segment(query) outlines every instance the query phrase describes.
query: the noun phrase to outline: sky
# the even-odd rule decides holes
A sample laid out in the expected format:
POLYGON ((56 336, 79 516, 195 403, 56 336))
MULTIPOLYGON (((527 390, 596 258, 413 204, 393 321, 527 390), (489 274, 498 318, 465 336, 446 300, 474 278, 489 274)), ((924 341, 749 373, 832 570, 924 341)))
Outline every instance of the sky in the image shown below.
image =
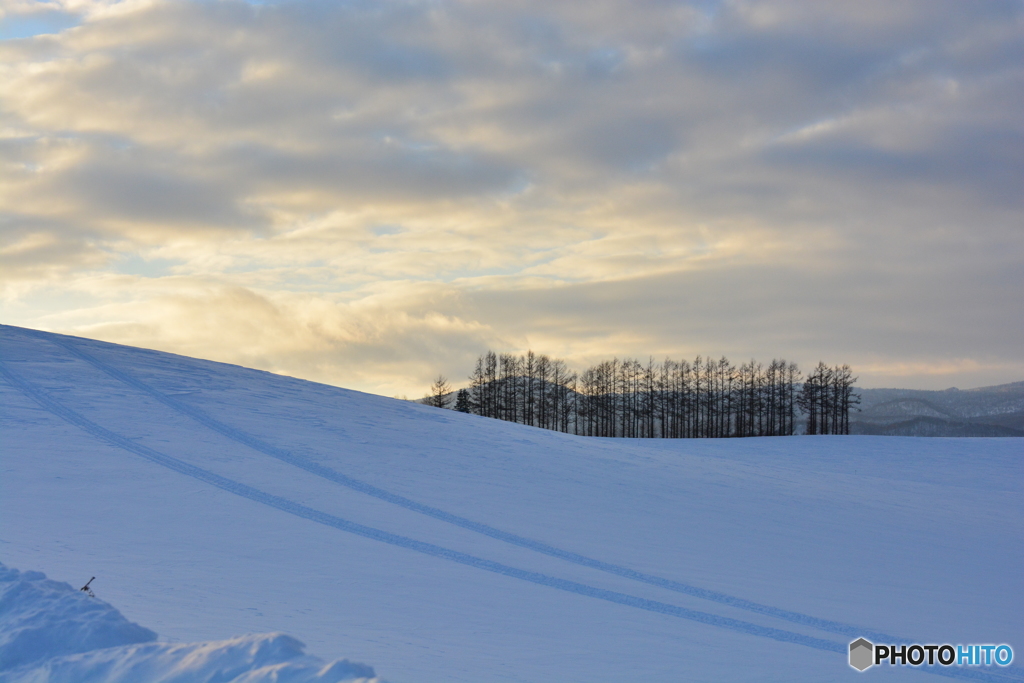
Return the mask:
POLYGON ((997 0, 625 1, 390 0, 247 2, 232 0, 0 0, 0 322, 229 362, 384 395, 421 397, 439 372, 460 386, 483 351, 547 353, 579 369, 608 357, 720 357, 852 365, 862 387, 965 388, 1024 380, 1024 1, 997 0))

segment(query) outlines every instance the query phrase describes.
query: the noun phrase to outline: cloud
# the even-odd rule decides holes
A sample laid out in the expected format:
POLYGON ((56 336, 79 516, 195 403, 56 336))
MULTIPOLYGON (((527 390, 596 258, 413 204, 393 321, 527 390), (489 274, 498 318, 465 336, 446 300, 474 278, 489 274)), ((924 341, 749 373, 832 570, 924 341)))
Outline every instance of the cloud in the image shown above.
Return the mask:
POLYGON ((537 2, 246 2, 133 2, 5 3, 4 15, 73 17, 50 33, 0 41, 0 314, 6 320, 237 362, 387 393, 415 393, 439 370, 451 375, 487 346, 520 350, 528 346, 583 362, 603 354, 719 353, 857 362, 876 369, 861 376, 928 387, 949 377, 923 368, 954 368, 959 385, 1017 379, 1021 330, 1016 316, 1024 257, 1020 179, 1024 174, 1024 10, 1019 2, 621 2, 603 0, 569 8, 537 2))
POLYGON ((445 370, 455 377, 463 375, 462 366, 471 362, 481 346, 494 341, 494 333, 481 323, 459 317, 456 291, 431 285, 393 288, 388 292, 366 293, 354 301, 332 294, 264 292, 206 278, 180 276, 146 279, 130 276, 105 276, 78 283, 76 293, 104 293, 107 304, 70 311, 58 311, 41 319, 48 326, 74 330, 91 337, 249 366, 392 395, 413 393, 437 376, 436 358, 446 356, 445 370))
POLYGON ((115 341, 215 359, 382 393, 418 395, 440 371, 460 384, 479 352, 488 347, 519 352, 531 348, 570 359, 577 368, 610 356, 691 358, 697 355, 726 355, 733 359, 785 357, 808 368, 818 361, 852 363, 865 383, 884 386, 913 378, 924 387, 941 388, 973 378, 974 384, 996 384, 1024 372, 1015 341, 1024 335, 1024 325, 987 292, 1014 285, 1024 274, 1019 264, 1007 262, 978 279, 973 263, 940 272, 946 286, 935 289, 936 278, 918 270, 899 273, 865 264, 811 273, 768 264, 736 270, 727 263, 707 263, 686 273, 670 272, 615 281, 552 284, 540 278, 531 284, 495 277, 484 287, 476 280, 446 284, 404 281, 369 285, 346 293, 262 291, 212 279, 189 276, 105 276, 78 283, 79 293, 99 295, 103 305, 53 313, 40 319, 44 326, 115 341), (990 331, 1001 326, 1009 332, 993 341, 990 331), (962 349, 984 350, 960 356, 962 349))

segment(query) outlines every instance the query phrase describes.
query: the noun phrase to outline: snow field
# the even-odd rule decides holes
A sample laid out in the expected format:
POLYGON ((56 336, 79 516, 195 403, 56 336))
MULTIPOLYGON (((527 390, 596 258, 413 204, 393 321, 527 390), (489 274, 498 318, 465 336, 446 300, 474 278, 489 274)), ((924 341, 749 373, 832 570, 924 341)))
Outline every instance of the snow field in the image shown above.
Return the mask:
MULTIPOLYGON (((934 641, 1012 642, 1021 632, 1021 454, 1015 440, 911 440, 873 437, 760 439, 720 442, 649 442, 576 438, 192 359, 3 327, 4 472, 2 519, 22 518, 0 528, 3 559, 73 579, 86 570, 125 612, 171 639, 209 639, 246 631, 286 631, 322 652, 338 652, 373 663, 392 681, 476 680, 839 680, 859 675, 844 664, 850 634, 934 641)), ((915 679, 919 672, 877 669, 871 675, 915 679)), ((1021 680, 1017 667, 999 671, 999 680, 1021 680)))

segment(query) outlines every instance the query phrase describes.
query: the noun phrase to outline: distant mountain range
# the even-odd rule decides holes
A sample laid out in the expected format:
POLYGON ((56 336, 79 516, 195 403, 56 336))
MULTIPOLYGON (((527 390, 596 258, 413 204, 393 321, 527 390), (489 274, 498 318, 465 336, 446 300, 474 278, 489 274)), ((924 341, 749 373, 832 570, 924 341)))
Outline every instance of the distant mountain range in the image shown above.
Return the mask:
POLYGON ((938 391, 899 389, 857 389, 862 398, 861 411, 851 416, 851 434, 957 437, 983 437, 1024 436, 1024 381, 995 386, 964 390, 954 388, 938 391))

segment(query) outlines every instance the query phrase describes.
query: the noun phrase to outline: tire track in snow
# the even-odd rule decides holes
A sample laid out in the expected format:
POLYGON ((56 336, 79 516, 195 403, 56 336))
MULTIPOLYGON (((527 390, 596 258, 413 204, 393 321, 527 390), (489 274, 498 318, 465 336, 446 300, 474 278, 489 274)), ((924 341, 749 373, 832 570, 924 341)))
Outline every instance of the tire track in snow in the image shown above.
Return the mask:
POLYGON ((59 336, 31 331, 37 336, 59 346, 113 378, 146 394, 175 411, 185 415, 227 438, 273 458, 340 485, 389 503, 492 538, 581 566, 712 602, 853 638, 864 637, 876 642, 907 643, 912 641, 870 629, 816 617, 759 603, 723 593, 648 574, 572 552, 468 519, 387 491, 280 448, 215 419, 201 410, 178 401, 125 372, 98 359, 79 348, 77 344, 59 336))
MULTIPOLYGON (((566 592, 725 629, 736 632, 845 655, 848 648, 845 644, 625 594, 518 568, 352 522, 219 475, 137 443, 92 421, 54 399, 11 370, 0 359, 0 372, 8 383, 49 412, 103 441, 130 452, 158 465, 239 496, 301 518, 346 532, 430 556, 566 592)), ((1020 679, 982 671, 925 667, 914 670, 955 678, 1001 683, 1020 679)))

